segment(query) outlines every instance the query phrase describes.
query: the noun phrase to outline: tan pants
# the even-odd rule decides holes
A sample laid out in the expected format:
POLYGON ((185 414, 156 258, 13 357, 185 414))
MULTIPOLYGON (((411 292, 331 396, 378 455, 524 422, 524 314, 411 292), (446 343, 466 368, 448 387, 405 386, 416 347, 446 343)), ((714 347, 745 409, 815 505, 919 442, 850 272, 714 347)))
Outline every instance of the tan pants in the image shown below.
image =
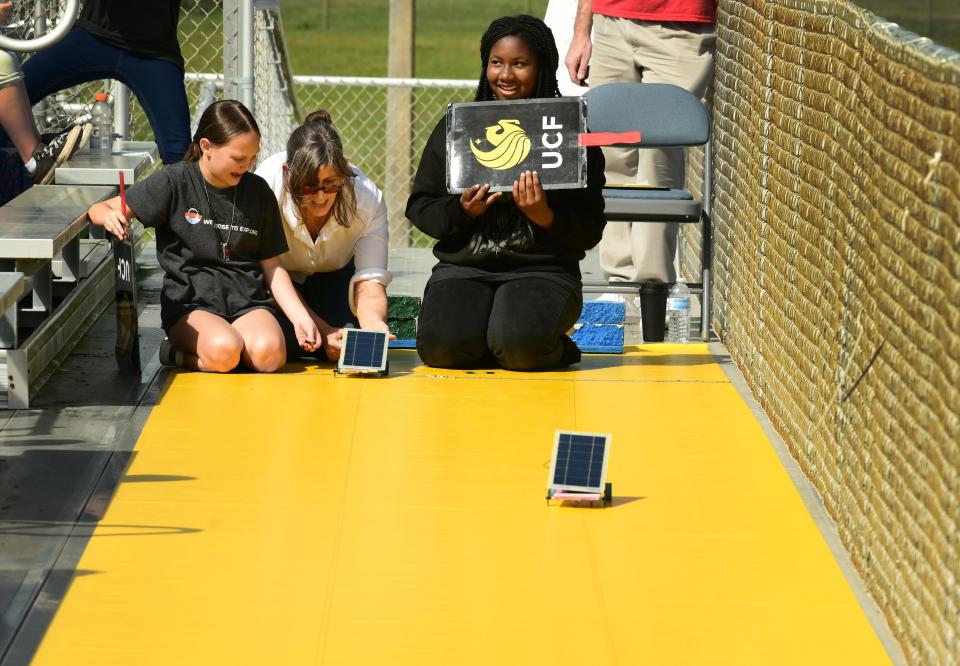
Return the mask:
MULTIPOLYGON (((713 79, 715 40, 714 24, 662 23, 615 18, 594 14, 593 48, 588 79, 591 87, 616 81, 668 83, 683 87, 703 99, 713 79)), ((653 281, 672 282, 677 278, 674 265, 679 227, 678 223, 637 223, 611 222, 606 225, 600 245, 600 263, 607 279, 615 281, 653 281)), ((683 149, 640 149, 604 148, 607 184, 639 183, 663 187, 683 187, 685 168, 683 149)))

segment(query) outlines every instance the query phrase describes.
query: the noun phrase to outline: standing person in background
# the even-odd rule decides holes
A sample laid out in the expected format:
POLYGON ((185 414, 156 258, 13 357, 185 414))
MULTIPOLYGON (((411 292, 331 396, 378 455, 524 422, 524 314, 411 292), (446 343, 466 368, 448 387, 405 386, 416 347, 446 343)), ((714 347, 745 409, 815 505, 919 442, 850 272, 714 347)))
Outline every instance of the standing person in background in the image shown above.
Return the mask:
POLYGON ((320 347, 320 334, 294 290, 288 274, 277 258, 287 250, 276 200, 264 180, 250 172, 260 148, 260 131, 251 113, 237 100, 216 101, 202 113, 198 129, 183 161, 159 171, 128 188, 126 211, 119 196, 90 207, 89 220, 123 240, 128 232, 130 219, 136 217, 146 226, 155 228, 158 260, 164 271, 161 299, 161 324, 168 336, 160 346, 161 363, 210 372, 229 372, 240 365, 259 372, 274 372, 286 363, 284 335, 277 318, 277 306, 292 323, 300 345, 309 352, 320 347))
MULTIPOLYGON (((267 181, 278 201, 289 251, 280 256, 280 262, 290 273, 297 291, 323 338, 323 351, 329 360, 339 360, 343 326, 388 332, 386 288, 392 278, 387 266, 389 236, 386 207, 382 193, 368 177, 345 158, 341 141, 326 111, 320 110, 308 115, 304 123, 290 135, 286 151, 267 157, 255 172, 267 181)), ((288 358, 295 358, 299 352, 292 325, 281 317, 287 340, 288 358)))
MULTIPOLYGON (((573 40, 564 62, 573 83, 595 86, 618 81, 674 84, 684 88, 703 100, 712 81, 714 68, 716 0, 579 0, 573 40)), ((606 278, 613 281, 641 282, 646 281, 673 282, 677 279, 674 265, 679 227, 677 223, 640 223, 613 223, 606 227, 600 245, 600 262, 606 278)), ((652 149, 604 148, 607 184, 639 184, 676 188, 682 187, 685 179, 684 155, 682 148, 652 149)))
POLYGON ((130 87, 142 106, 156 138, 161 159, 168 165, 180 161, 190 145, 190 119, 184 83, 184 63, 180 50, 177 31, 181 0, 85 0, 75 27, 60 41, 30 58, 23 66, 26 88, 32 105, 47 96, 69 87, 104 78, 115 79, 130 87))
MULTIPOLYGON (((568 366, 581 360, 580 350, 566 334, 579 317, 582 307, 582 286, 579 262, 599 240, 604 226, 603 155, 596 147, 587 149, 587 185, 585 189, 544 190, 537 171, 523 171, 510 192, 489 193, 489 184, 475 184, 461 194, 449 194, 446 184, 446 117, 441 119, 426 142, 405 214, 418 229, 438 240, 433 250, 438 261, 426 286, 418 324, 417 351, 427 366, 465 368, 496 364, 509 370, 532 371, 568 366)), ((560 97, 557 82, 558 53, 551 30, 538 18, 524 15, 495 19, 480 40, 481 70, 475 101, 481 102, 560 97)))
MULTIPOLYGON (((52 139, 49 144, 42 142, 33 117, 17 55, 0 50, 0 125, 9 137, 18 153, 33 184, 45 184, 53 181, 55 169, 80 147, 84 139, 89 140, 90 125, 76 126, 52 139)), ((0 2, 0 26, 9 23, 12 17, 14 2, 0 2)))
MULTIPOLYGON (((549 0, 543 20, 554 35, 559 53, 567 53, 572 41, 575 19, 578 7, 578 0, 549 0)), ((557 68, 558 88, 563 96, 582 96, 588 89, 570 81, 565 64, 561 62, 557 68)))

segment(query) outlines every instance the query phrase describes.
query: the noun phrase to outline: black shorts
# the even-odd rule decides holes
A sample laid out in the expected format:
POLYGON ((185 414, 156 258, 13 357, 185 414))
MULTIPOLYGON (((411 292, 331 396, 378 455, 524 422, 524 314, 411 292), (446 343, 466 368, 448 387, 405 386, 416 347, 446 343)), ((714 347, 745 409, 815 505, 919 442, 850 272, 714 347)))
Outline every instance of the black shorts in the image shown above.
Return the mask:
POLYGON ((190 304, 170 309, 174 311, 168 315, 160 325, 167 334, 171 328, 180 321, 194 311, 205 311, 220 317, 231 324, 238 319, 248 313, 258 309, 264 309, 269 311, 281 324, 286 318, 279 314, 276 309, 266 305, 256 305, 243 309, 232 315, 227 316, 196 304, 190 304))

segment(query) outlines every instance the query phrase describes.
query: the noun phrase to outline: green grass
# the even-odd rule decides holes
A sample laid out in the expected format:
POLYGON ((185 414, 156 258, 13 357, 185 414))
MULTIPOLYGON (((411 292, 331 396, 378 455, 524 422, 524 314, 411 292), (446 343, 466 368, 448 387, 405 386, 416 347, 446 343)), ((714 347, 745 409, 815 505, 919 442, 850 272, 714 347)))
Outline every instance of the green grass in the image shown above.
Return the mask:
MULTIPOLYGON (((281 0, 280 5, 291 59, 295 74, 387 76, 389 0, 281 0)), ((465 0, 416 0, 415 76, 426 78, 475 78, 479 71, 479 38, 491 20, 500 16, 525 12, 542 17, 548 0, 488 0, 484 2, 465 0)), ((884 18, 944 45, 960 50, 960 0, 858 0, 857 4, 884 18)))
MULTIPOLYGON (((387 76, 389 0, 281 0, 280 5, 289 52, 295 74, 316 75, 387 76)), ((465 0, 417 0, 416 7, 415 76, 423 78, 473 78, 479 75, 479 38, 492 20, 500 16, 527 12, 542 17, 548 0, 488 0, 484 2, 465 0)))
POLYGON ((929 37, 940 44, 960 51, 960 1, 956 0, 858 0, 856 4, 889 21, 895 22, 904 28, 923 36, 929 37))

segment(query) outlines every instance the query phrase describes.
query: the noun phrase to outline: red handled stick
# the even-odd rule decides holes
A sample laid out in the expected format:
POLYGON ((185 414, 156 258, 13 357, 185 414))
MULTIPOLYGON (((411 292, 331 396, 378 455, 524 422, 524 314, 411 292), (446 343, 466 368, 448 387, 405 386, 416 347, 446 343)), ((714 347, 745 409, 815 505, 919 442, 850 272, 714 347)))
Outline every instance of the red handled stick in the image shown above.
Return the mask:
POLYGON ((124 172, 122 170, 118 172, 119 174, 119 189, 121 204, 121 211, 125 219, 127 214, 127 210, 125 188, 124 172))

